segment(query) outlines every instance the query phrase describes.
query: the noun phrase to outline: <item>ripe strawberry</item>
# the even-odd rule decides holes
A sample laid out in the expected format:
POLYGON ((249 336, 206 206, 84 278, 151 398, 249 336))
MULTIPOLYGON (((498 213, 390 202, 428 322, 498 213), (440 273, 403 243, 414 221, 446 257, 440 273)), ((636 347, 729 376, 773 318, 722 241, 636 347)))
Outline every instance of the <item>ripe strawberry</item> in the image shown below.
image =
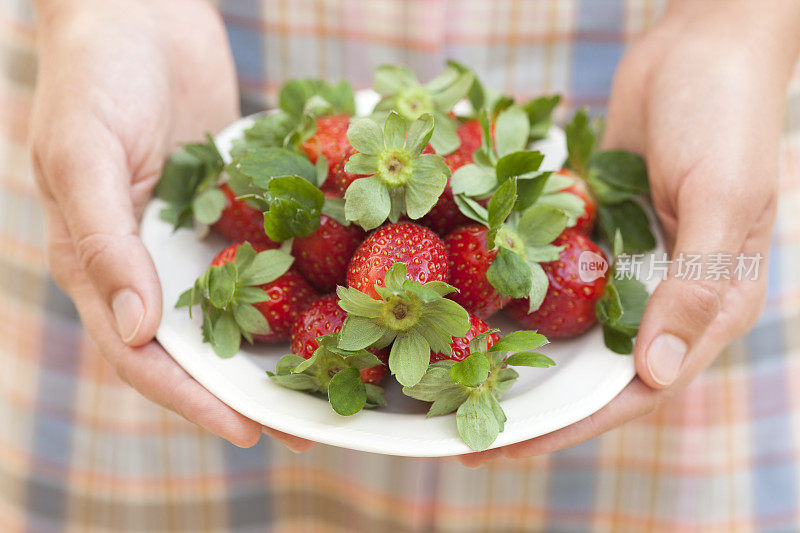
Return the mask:
MULTIPOLYGON (((431 356, 431 363, 448 359, 456 361, 460 361, 466 358, 470 354, 469 345, 470 341, 482 333, 489 330, 490 326, 480 318, 470 312, 470 329, 464 337, 458 338, 454 337, 451 344, 452 351, 452 355, 448 355, 441 353, 433 353, 431 356)), ((487 339, 487 346, 490 347, 500 339, 500 335, 496 332, 492 332, 487 339)))
POLYGON ((583 282, 579 276, 579 257, 584 252, 592 252, 605 259, 602 250, 586 236, 572 229, 567 229, 552 244, 565 247, 559 254, 559 259, 542 265, 549 280, 549 286, 542 305, 534 313, 528 313, 529 304, 527 299, 513 300, 505 309, 508 315, 527 328, 536 330, 550 338, 565 338, 577 335, 586 331, 595 323, 595 304, 602 295, 607 280, 603 276, 591 282, 583 282))
POLYGON ((328 216, 322 213, 319 227, 314 233, 307 237, 293 239, 292 254, 295 258, 294 267, 321 293, 328 293, 333 291, 338 284, 345 284, 347 276, 347 268, 351 258, 364 238, 365 232, 358 226, 354 224, 345 226, 328 216))
POLYGON ((428 228, 409 222, 397 222, 383 227, 373 232, 364 240, 351 259, 347 277, 348 285, 374 298, 378 298, 374 285, 385 286, 385 274, 394 263, 405 263, 409 278, 424 284, 435 280, 447 282, 449 277, 446 250, 440 238, 428 228))
POLYGON ((316 133, 301 144, 301 148, 312 163, 316 163, 320 153, 327 159, 330 174, 350 148, 349 142, 346 136, 350 121, 350 117, 346 115, 335 115, 318 118, 316 122, 316 133))
MULTIPOLYGON (((280 342, 288 339, 292 326, 298 315, 308 307, 313 302, 317 295, 315 291, 303 277, 293 269, 289 269, 275 279, 258 287, 266 293, 266 301, 253 303, 254 307, 267 319, 270 331, 266 334, 254 334, 252 338, 265 342, 280 342)), ((211 266, 220 266, 234 260, 241 242, 225 248, 212 261, 211 266)), ((256 245, 252 247, 258 252, 263 251, 264 247, 256 245)))
MULTIPOLYGON (((438 201, 427 215, 420 219, 420 223, 432 229, 441 235, 445 235, 460 225, 470 223, 469 219, 462 214, 454 200, 449 177, 447 184, 438 201)), ((481 130, 480 123, 475 119, 458 126, 457 133, 461 143, 458 149, 445 157, 445 162, 452 172, 465 165, 473 162, 473 156, 475 152, 481 145, 481 130)))
POLYGON ((592 233, 596 219, 597 209, 596 201, 592 197, 589 192, 584 180, 568 169, 563 169, 557 172, 559 175, 573 179, 573 184, 562 191, 575 195, 584 202, 584 212, 577 219, 573 229, 588 236, 592 233))
POLYGON ((472 313, 484 319, 488 318, 501 309, 512 299, 500 293, 489 283, 486 274, 488 269, 497 254, 497 250, 487 250, 486 239, 488 228, 480 224, 473 223, 459 227, 444 238, 444 244, 447 251, 450 274, 450 283, 461 291, 450 295, 451 298, 472 313))
MULTIPOLYGON (((310 358, 319 347, 318 337, 334 333, 338 333, 341 329, 347 314, 338 304, 338 298, 334 295, 327 295, 318 299, 299 316, 292 326, 291 337, 291 348, 293 353, 306 359, 310 358)), ((385 364, 363 369, 360 372, 363 383, 378 383, 385 377, 387 369, 385 364)), ((388 357, 386 350, 376 351, 376 355, 385 362, 388 357)))
POLYGON ((356 152, 353 148, 348 148, 343 155, 340 161, 331 170, 327 179, 320 188, 325 192, 329 193, 337 197, 343 198, 346 191, 350 184, 357 179, 365 177, 367 175, 354 174, 350 173, 345 170, 345 166, 350 157, 356 152))
POLYGON ((279 247, 279 243, 274 242, 266 236, 264 228, 264 217, 262 212, 249 206, 245 201, 236 199, 236 195, 227 184, 223 184, 218 187, 225 194, 225 206, 219 219, 212 226, 215 230, 231 241, 236 242, 246 241, 259 246, 263 249, 270 249, 279 247))

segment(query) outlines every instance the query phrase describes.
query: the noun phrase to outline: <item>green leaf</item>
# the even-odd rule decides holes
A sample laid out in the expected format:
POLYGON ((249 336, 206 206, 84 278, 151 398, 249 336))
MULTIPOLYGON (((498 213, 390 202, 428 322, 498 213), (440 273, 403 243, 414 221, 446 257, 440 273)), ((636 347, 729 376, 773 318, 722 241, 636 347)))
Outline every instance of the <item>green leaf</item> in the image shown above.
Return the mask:
POLYGON ((304 374, 268 374, 271 380, 281 386, 293 390, 305 392, 315 392, 319 390, 319 385, 316 379, 311 376, 304 374))
POLYGON ((546 295, 549 285, 549 279, 540 264, 528 260, 528 265, 530 269, 531 281, 531 288, 528 295, 529 305, 529 313, 536 311, 541 305, 546 295))
POLYGON ((357 151, 365 154, 376 155, 380 153, 384 148, 384 138, 383 133, 377 123, 373 120, 369 118, 358 118, 352 120, 347 133, 347 137, 352 147, 357 151))
POLYGON ((353 174, 368 175, 372 175, 377 172, 378 162, 378 158, 375 154, 355 153, 350 156, 345 165, 345 171, 353 174))
POLYGON ((551 175, 551 172, 543 172, 530 175, 521 176, 518 181, 518 198, 514 208, 518 211, 523 211, 534 205, 541 196, 545 186, 551 175))
POLYGON ((425 113, 412 122, 408 130, 405 145, 406 151, 412 154, 420 154, 430 141, 434 128, 434 119, 431 114, 425 113))
POLYGON ((387 403, 384 394, 384 390, 380 387, 372 384, 366 383, 365 386, 366 394, 366 398, 367 396, 365 407, 370 408, 381 406, 385 406, 387 403))
POLYGON ((211 343, 214 350, 217 355, 223 358, 227 358, 231 357, 237 353, 239 349, 241 340, 240 330, 236 322, 230 313, 221 313, 212 324, 211 335, 211 343))
POLYGON ((496 120, 495 129, 495 142, 498 154, 501 158, 506 155, 512 152, 523 150, 527 147, 530 130, 530 125, 527 113, 520 107, 516 106, 512 106, 499 114, 496 120))
POLYGON ((413 386, 420 381, 429 365, 431 352, 428 344, 422 336, 410 331, 397 336, 392 346, 389 358, 389 368, 403 386, 413 386))
POLYGON ((340 335, 338 347, 342 349, 354 351, 370 347, 384 335, 384 329, 372 319, 353 315, 349 315, 344 322, 340 335))
POLYGON ((405 386, 402 390, 405 395, 421 401, 433 402, 447 390, 457 385, 450 379, 449 370, 452 365, 447 366, 431 365, 418 383, 412 386, 405 386))
POLYGON ((486 208, 474 200, 466 196, 455 195, 454 200, 460 212, 468 218, 488 227, 489 223, 488 218, 488 212, 486 208))
POLYGON ((267 301, 269 298, 264 290, 258 287, 240 286, 236 292, 236 300, 240 303, 248 303, 252 304, 267 301))
POLYGON ((503 351, 510 351, 533 350, 548 344, 548 340, 545 336, 534 331, 516 331, 505 336, 488 349, 492 352, 503 351))
POLYGON ((475 79, 473 72, 469 70, 464 70, 448 67, 448 69, 440 76, 427 84, 426 88, 432 92, 434 104, 438 110, 445 112, 450 111, 453 107, 457 103, 466 97, 475 79))
POLYGON ((619 295, 622 309, 622 314, 618 321, 618 323, 624 326, 638 329, 650 295, 643 283, 635 279, 626 279, 615 279, 613 283, 619 295))
POLYGON ((568 226, 574 226, 576 220, 585 212, 585 203, 581 198, 574 194, 567 192, 555 192, 557 193, 543 194, 536 199, 536 205, 547 206, 553 207, 562 211, 568 215, 568 226))
POLYGON ((374 229, 384 222, 390 214, 391 204, 390 196, 386 186, 373 177, 354 180, 345 193, 345 213, 347 220, 357 223, 366 230, 374 229))
POLYGON ((252 286, 262 285, 273 281, 286 273, 294 262, 294 257, 287 253, 280 250, 266 250, 258 253, 248 265, 239 271, 239 281, 241 285, 252 286))
POLYGON ((318 359, 318 354, 322 352, 316 352, 309 358, 301 361, 295 366, 291 369, 291 373, 295 374, 299 374, 304 372, 316 364, 318 359))
POLYGON ((560 95, 554 95, 552 96, 542 96, 531 100, 523 106, 528 115, 529 121, 531 126, 529 141, 535 141, 547 137, 551 124, 552 112, 558 104, 560 100, 560 95))
POLYGON ((264 225, 267 236, 274 241, 279 242, 295 237, 305 237, 310 235, 319 228, 321 210, 324 204, 325 199, 322 191, 309 182, 296 176, 274 177, 269 183, 269 209, 264 215, 264 225))
POLYGON ((306 360, 301 357, 294 354, 288 354, 280 358, 277 364, 275 372, 280 375, 290 374, 295 367, 306 360))
POLYGON ((236 288, 236 284, 237 274, 235 265, 229 263, 221 266, 211 267, 208 272, 208 287, 209 299, 212 305, 219 309, 226 308, 232 301, 236 288))
POLYGON ((468 390, 464 386, 453 385, 442 391, 439 396, 435 399, 426 416, 430 417, 446 415, 458 409, 459 406, 464 403, 469 396, 468 390))
POLYGON ((500 293, 513 298, 520 298, 527 297, 531 289, 531 277, 529 265, 517 254, 505 247, 500 247, 496 256, 487 270, 486 275, 487 279, 494 288, 500 293))
POLYGON ((176 308, 185 307, 190 307, 199 304, 202 300, 202 296, 201 292, 194 287, 185 291, 179 296, 178 300, 175 305, 176 308))
POLYGON ((192 203, 192 208, 195 218, 203 224, 209 225, 214 223, 218 220, 225 206, 225 197, 223 192, 215 187, 204 191, 197 196, 192 203))
MULTIPOLYGON (((407 183, 405 197, 406 210, 409 218, 416 220, 427 214, 436 203, 443 192, 447 184, 447 174, 443 172, 417 172, 416 167, 411 180, 407 183)), ((439 156, 432 154, 425 154, 419 157, 433 156, 438 158, 439 156)))
POLYGON ((437 154, 444 156, 454 152, 460 145, 460 139, 457 134, 457 126, 454 120, 445 114, 438 112, 434 114, 434 126, 433 133, 430 139, 430 143, 437 154))
POLYGON ((523 212, 519 224, 519 232, 527 246, 542 246, 550 243, 559 236, 566 227, 569 219, 568 215, 556 208, 550 206, 540 205, 534 205, 523 212))
POLYGON ((620 150, 611 150, 594 155, 589 162, 588 169, 588 174, 591 178, 603 181, 612 188, 631 192, 637 194, 641 194, 649 192, 647 169, 644 159, 637 154, 620 150))
POLYGON ((544 159, 544 155, 540 152, 536 151, 515 151, 507 154, 497 160, 496 167, 497 184, 502 184, 509 179, 513 177, 517 177, 537 171, 544 159))
POLYGON ((340 307, 350 315, 359 316, 367 318, 376 318, 380 315, 382 307, 381 302, 352 287, 348 288, 339 286, 336 290, 337 295, 340 299, 338 303, 340 307))
POLYGON ((345 202, 343 198, 326 197, 321 211, 321 213, 335 220, 344 226, 349 226, 350 222, 346 219, 345 212, 345 202))
POLYGON ((395 94, 405 88, 419 85, 417 78, 410 70, 404 67, 393 65, 381 65, 376 69, 373 84, 373 88, 378 94, 385 95, 395 94))
POLYGON ((456 419, 459 434, 464 442, 472 449, 476 451, 482 451, 488 448, 496 439, 499 434, 501 426, 495 414, 491 400, 485 394, 473 394, 458 408, 456 419))
POLYGON ((353 368, 360 370, 382 365, 383 363, 374 353, 366 351, 361 353, 357 353, 346 357, 346 363, 353 368))
POLYGON ((303 179, 313 186, 316 182, 316 169, 305 156, 287 149, 271 147, 253 150, 245 153, 232 164, 235 169, 251 179, 254 185, 264 190, 268 189, 270 181, 276 177, 297 176, 303 179))
POLYGON ((508 217, 513 209, 516 198, 516 179, 509 179, 500 186, 494 194, 488 204, 488 209, 489 227, 493 230, 492 235, 487 235, 487 248, 491 249, 495 246, 494 239, 494 234, 508 217))
POLYGON ((435 325, 449 335, 456 337, 463 337, 468 332, 470 325, 469 313, 466 310, 453 300, 443 298, 427 304, 425 308, 425 317, 429 318, 435 325))
POLYGON ((407 121, 394 111, 389 113, 384 125, 384 137, 386 149, 402 149, 405 144, 407 129, 407 121))
POLYGON ((567 141, 568 157, 567 166, 581 175, 586 175, 588 162, 594 152, 597 136, 595 131, 589 119, 588 113, 584 108, 575 114, 572 121, 565 126, 565 130, 567 141))
POLYGON ((404 283, 407 281, 407 268, 405 264, 398 262, 394 262, 387 271, 384 277, 385 287, 394 292, 399 292, 403 290, 404 283))
POLYGON ((633 346, 632 337, 605 324, 604 323, 603 328, 604 344, 611 350, 617 353, 625 355, 633 352, 633 346))
POLYGON ((489 375, 490 367, 488 358, 482 353, 473 353, 457 363, 450 368, 450 376, 453 381, 460 383, 467 387, 477 387, 486 381, 489 375))
POLYGON ((451 187, 454 195, 464 195, 476 197, 484 196, 490 193, 497 186, 497 180, 496 176, 485 169, 473 163, 460 166, 453 174, 451 180, 451 187))
POLYGON ((619 204, 606 204, 598 206, 598 224, 604 237, 608 242, 613 243, 616 232, 620 230, 626 253, 642 253, 653 249, 656 243, 655 238, 651 232, 649 219, 641 206, 632 200, 629 200, 619 204))
POLYGON ((263 314, 251 304, 241 304, 233 306, 233 315, 236 323, 241 331, 256 334, 264 335, 269 334, 271 330, 269 324, 263 314))
POLYGON ((526 366, 531 367, 546 368, 551 366, 555 366, 555 362, 548 357, 542 354, 534 352, 521 352, 510 355, 504 362, 511 366, 526 366))
POLYGON ((438 280, 434 280, 428 282, 424 284, 424 287, 429 290, 435 291, 438 295, 443 296, 454 292, 458 292, 458 289, 451 285, 442 281, 438 280))
POLYGON ((428 304, 442 298, 438 291, 428 287, 414 280, 409 279, 404 282, 402 287, 404 291, 413 295, 420 299, 424 303, 428 304))
POLYGON ((330 404, 334 411, 343 416, 350 416, 360 411, 366 403, 366 388, 360 377, 359 371, 353 368, 347 368, 336 373, 331 379, 328 386, 328 396, 330 404))
POLYGON ((564 248, 564 246, 544 245, 542 246, 527 246, 525 250, 525 258, 528 263, 539 263, 555 261, 560 258, 560 253, 564 248))

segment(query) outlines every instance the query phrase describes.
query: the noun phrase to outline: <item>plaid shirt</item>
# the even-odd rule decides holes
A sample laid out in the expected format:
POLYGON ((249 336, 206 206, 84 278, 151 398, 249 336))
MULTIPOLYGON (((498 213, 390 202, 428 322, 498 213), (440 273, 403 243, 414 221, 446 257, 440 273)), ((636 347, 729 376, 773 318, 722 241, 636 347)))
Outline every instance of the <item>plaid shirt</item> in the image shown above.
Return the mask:
MULTIPOLYGON (((323 446, 297 456, 265 438, 255 449, 237 449, 148 401, 122 383, 89 341, 71 304, 50 279, 44 264, 43 223, 25 147, 35 71, 34 25, 30 5, 16 0, 0 0, 0 57, 5 68, 0 83, 0 385, 0 531, 456 531, 791 531, 800 528, 800 326, 800 145, 800 75, 793 81, 781 160, 781 204, 772 253, 767 311, 749 336, 734 342, 704 374, 654 413, 576 447, 523 461, 499 460, 479 470, 467 470, 455 461, 384 457, 323 446)), ((487 82, 517 94, 563 92, 567 106, 590 105, 602 109, 614 69, 629 40, 657 19, 661 5, 647 0, 261 0, 219 2, 229 29, 241 83, 245 112, 265 106, 265 98, 288 76, 344 77, 367 87, 374 66, 388 61, 412 66, 424 80, 438 71, 447 57, 473 64, 487 82)))

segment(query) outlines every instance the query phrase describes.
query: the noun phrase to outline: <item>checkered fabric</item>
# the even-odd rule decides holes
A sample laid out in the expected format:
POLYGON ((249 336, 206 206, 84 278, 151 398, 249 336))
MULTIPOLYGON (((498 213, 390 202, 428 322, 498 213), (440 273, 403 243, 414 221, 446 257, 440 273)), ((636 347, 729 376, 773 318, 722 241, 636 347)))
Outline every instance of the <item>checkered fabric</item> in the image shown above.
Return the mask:
MULTIPOLYGON (((0 531, 315 531, 688 531, 797 531, 800 518, 800 275, 800 75, 793 81, 781 160, 781 204, 772 253, 767 310, 757 327, 746 337, 733 343, 718 361, 681 394, 650 415, 577 447, 523 461, 499 460, 479 470, 468 470, 454 461, 392 458, 322 446, 298 456, 265 439, 253 449, 237 449, 148 401, 122 383, 89 341, 69 300, 54 286, 44 266, 42 217, 28 163, 25 141, 35 79, 35 26, 31 6, 19 0, 0 0, 0 393, 0 531)), ((297 76, 343 77, 367 87, 374 67, 385 61, 409 65, 424 79, 436 73, 447 57, 473 64, 487 82, 517 94, 563 92, 568 106, 589 105, 602 110, 615 66, 629 41, 658 18, 661 3, 645 0, 226 0, 218 2, 226 20, 240 78, 245 112, 261 107, 285 78, 297 76)))

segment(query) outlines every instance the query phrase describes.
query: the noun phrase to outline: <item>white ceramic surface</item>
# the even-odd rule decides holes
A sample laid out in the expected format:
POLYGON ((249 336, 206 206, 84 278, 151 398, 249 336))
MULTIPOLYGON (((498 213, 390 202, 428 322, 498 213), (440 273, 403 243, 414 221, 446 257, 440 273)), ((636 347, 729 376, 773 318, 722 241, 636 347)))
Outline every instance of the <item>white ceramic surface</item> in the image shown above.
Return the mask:
MULTIPOLYGON (((214 255, 227 244, 223 239, 213 234, 201 241, 193 230, 174 231, 157 216, 164 203, 154 199, 145 212, 141 227, 141 235, 154 260, 163 288, 163 318, 156 338, 179 364, 213 394, 237 411, 265 425, 293 435, 336 446, 377 453, 406 456, 435 457, 463 454, 472 451, 459 440, 454 415, 428 419, 424 416, 427 404, 403 397, 396 382, 387 387, 388 406, 347 417, 336 415, 324 400, 277 386, 266 377, 265 370, 273 369, 279 357, 289 352, 288 344, 244 346, 239 354, 228 360, 218 358, 201 338, 199 312, 190 320, 186 309, 174 310, 176 299, 207 267, 214 255)), ((615 354, 604 347, 600 328, 596 327, 575 340, 555 342, 541 349, 558 364, 550 369, 519 368, 520 377, 501 403, 508 418, 505 428, 492 447, 516 443, 562 428, 595 412, 615 397, 635 375, 632 357, 615 354)), ((554 126, 548 138, 536 146, 546 154, 544 166, 548 169, 558 169, 566 156, 564 132, 554 126)), ((251 116, 233 124, 215 137, 221 152, 227 157, 231 141, 253 122, 251 116)), ((360 112, 368 111, 375 102, 374 92, 360 92, 357 99, 360 112)), ((498 318, 491 323, 505 331, 512 331, 514 326, 508 319, 498 318)), ((660 238, 656 254, 664 251, 660 238)))

